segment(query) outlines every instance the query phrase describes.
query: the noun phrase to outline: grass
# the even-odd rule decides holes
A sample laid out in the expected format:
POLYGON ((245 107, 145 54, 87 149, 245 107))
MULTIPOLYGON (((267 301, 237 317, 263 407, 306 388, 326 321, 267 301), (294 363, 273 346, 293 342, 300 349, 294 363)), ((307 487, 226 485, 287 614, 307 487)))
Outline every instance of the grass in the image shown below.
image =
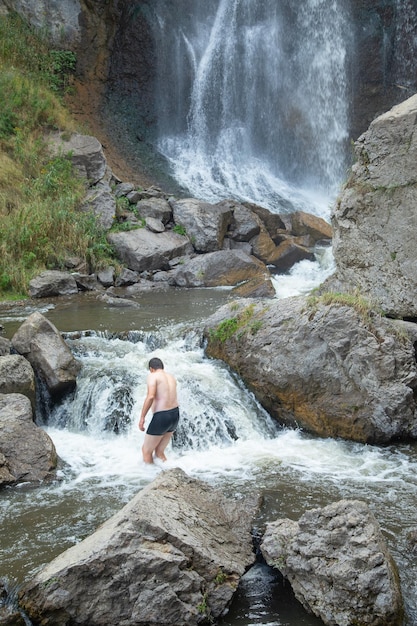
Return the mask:
MULTIPOLYGON (((211 339, 223 343, 230 339, 236 335, 239 340, 245 332, 254 335, 262 328, 262 320, 254 318, 255 310, 255 304, 251 304, 246 307, 235 316, 230 318, 227 318, 218 324, 216 328, 211 330, 210 335, 211 339)), ((233 302, 230 306, 231 310, 237 310, 233 302)))
POLYGON ((71 160, 65 157, 52 157, 48 152, 46 138, 51 131, 73 132, 77 129, 63 102, 63 95, 70 85, 70 77, 75 65, 75 56, 69 51, 51 49, 46 38, 35 33, 19 16, 13 14, 8 16, 0 16, 0 297, 4 299, 27 292, 29 280, 44 269, 63 269, 67 257, 74 256, 87 263, 91 271, 112 261, 112 250, 106 240, 105 233, 98 226, 93 216, 79 210, 86 191, 84 181, 74 173, 71 160))

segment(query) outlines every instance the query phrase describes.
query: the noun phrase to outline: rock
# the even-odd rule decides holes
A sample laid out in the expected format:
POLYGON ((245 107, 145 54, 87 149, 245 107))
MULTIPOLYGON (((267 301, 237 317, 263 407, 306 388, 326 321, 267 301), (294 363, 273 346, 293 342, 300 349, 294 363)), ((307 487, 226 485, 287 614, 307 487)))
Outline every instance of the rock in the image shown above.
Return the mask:
POLYGON ((192 252, 192 247, 187 237, 171 232, 166 232, 158 234, 152 233, 146 229, 141 228, 125 232, 113 233, 108 236, 108 240, 115 248, 118 256, 131 270, 139 272, 150 270, 169 269, 169 259, 192 252))
POLYGON ((31 365, 23 356, 17 355, 0 356, 0 393, 3 394, 15 393, 24 395, 29 398, 33 409, 35 406, 35 376, 31 365))
POLYGON ((165 227, 163 223, 159 220, 154 218, 148 217, 145 219, 145 223, 148 230, 155 233, 161 233, 165 231, 165 227))
POLYGON ((114 194, 116 198, 121 198, 126 196, 130 194, 134 191, 134 186, 133 184, 128 182, 124 182, 117 185, 116 190, 115 188, 114 194))
POLYGON ((288 216, 291 222, 291 234, 298 237, 307 235, 309 238, 312 246, 319 241, 327 240, 331 240, 333 236, 333 233, 331 225, 323 219, 314 215, 301 211, 296 211, 288 216))
POLYGON ((263 282, 270 277, 267 269, 263 263, 253 257, 251 257, 240 251, 230 251, 223 250, 202 255, 198 255, 184 264, 179 266, 174 270, 170 279, 171 284, 181 287, 203 287, 232 286, 249 280, 256 277, 263 282))
POLYGON ((221 204, 214 205, 192 198, 179 200, 172 200, 170 204, 173 210, 173 217, 175 224, 184 228, 195 250, 200 253, 206 253, 221 250, 223 245, 223 241, 232 218, 232 212, 229 207, 221 204))
POLYGON ((226 609, 236 589, 240 577, 254 560, 251 543, 250 528, 254 510, 253 504, 232 500, 201 481, 190 478, 179 468, 160 473, 153 483, 142 490, 120 511, 99 527, 97 531, 56 558, 23 587, 19 594, 20 604, 34 622, 49 626, 63 626, 70 623, 89 626, 146 625, 195 626, 219 617, 226 609))
POLYGON ((12 346, 16 352, 26 357, 35 371, 46 384, 50 394, 60 394, 74 388, 76 384, 76 378, 81 366, 73 356, 69 348, 54 325, 41 314, 37 312, 29 316, 25 322, 21 325, 12 338, 12 346))
POLYGON ((92 274, 86 275, 87 274, 74 273, 73 275, 76 282, 77 286, 80 291, 98 291, 103 289, 102 284, 98 280, 96 275, 92 274))
POLYGON ((261 228, 261 223, 258 217, 249 209, 243 205, 225 201, 216 205, 232 209, 233 217, 228 233, 229 238, 238 242, 248 242, 260 232, 261 228))
POLYGON ((234 297, 251 298, 274 298, 277 294, 270 278, 266 277, 258 276, 247 281, 233 288, 230 295, 234 297))
POLYGON ((115 286, 118 287, 131 285, 136 284, 139 280, 139 274, 131 270, 124 268, 117 277, 115 281, 115 286))
POLYGON ((0 394, 0 485, 23 482, 35 482, 44 480, 52 476, 57 463, 57 457, 54 445, 47 433, 36 425, 33 421, 31 404, 29 398, 20 394, 11 393, 7 394, 0 394))
POLYGON ((111 296, 107 294, 102 294, 97 298, 109 306, 119 308, 139 308, 139 304, 133 301, 126 298, 116 297, 111 296))
POLYGON ((324 437, 337 437, 366 443, 380 443, 417 437, 416 405, 414 394, 417 387, 417 368, 414 349, 414 338, 409 336, 406 327, 399 328, 395 322, 369 313, 361 312, 343 302, 315 300, 302 297, 255 302, 242 300, 223 306, 207 322, 204 334, 207 339, 207 354, 224 361, 237 372, 267 411, 282 424, 302 428, 324 437))
POLYGON ((378 626, 402 626, 404 611, 398 572, 376 519, 365 502, 342 500, 323 508, 307 511, 300 519, 298 523, 287 519, 281 519, 268 525, 261 545, 261 551, 268 564, 279 569, 290 582, 296 597, 308 611, 313 613, 329 625, 348 626, 355 624, 378 626))
POLYGON ((151 218, 159 220, 165 225, 172 219, 172 210, 168 201, 163 198, 149 198, 140 200, 136 205, 136 209, 140 217, 145 218, 151 218))
POLYGON ((252 247, 253 255, 263 262, 267 264, 271 263, 271 259, 274 259, 277 253, 277 247, 264 226, 262 224, 259 234, 250 240, 250 243, 252 247))
POLYGON ((116 215, 116 203, 115 198, 111 191, 110 185, 106 182, 102 181, 90 189, 89 189, 84 203, 81 209, 87 212, 91 212, 96 216, 99 226, 105 230, 109 230, 112 226, 116 215))
MULTIPOLYGON (((274 239, 278 231, 286 231, 286 226, 283 220, 279 214, 271 212, 267 209, 251 203, 245 203, 244 205, 256 215, 260 218, 267 230, 272 239, 274 239)), ((294 207, 288 207, 291 213, 294 211, 294 207)))
POLYGON ((0 337, 0 356, 5 356, 9 354, 10 354, 11 343, 10 340, 3 337, 0 337))
POLYGON ((101 270, 97 272, 97 277, 100 283, 106 288, 110 287, 114 284, 115 274, 115 269, 112 265, 101 270))
MULTIPOLYGON (((352 168, 351 175, 336 205, 332 218, 334 233, 333 246, 337 281, 344 291, 359 290, 390 316, 417 318, 417 251, 414 234, 417 228, 417 171, 415 165, 417 157, 417 135, 415 131, 415 121, 417 113, 417 94, 375 120, 355 144, 357 162, 352 168)), ((328 288, 333 288, 330 280, 328 288)))
POLYGON ((106 159, 103 152, 102 146, 96 137, 74 133, 68 138, 65 134, 61 133, 50 134, 48 141, 50 152, 56 156, 61 155, 70 155, 73 164, 78 173, 81 177, 86 178, 90 186, 96 184, 104 177, 107 167, 106 159))
POLYGON ((315 257, 314 253, 306 247, 299 245, 292 239, 287 239, 277 246, 274 253, 268 258, 268 264, 274 266, 278 272, 287 272, 294 264, 304 260, 314 261, 315 257))
POLYGON ((42 298, 73 294, 78 293, 77 285, 74 276, 66 272, 54 270, 46 270, 29 282, 29 295, 33 298, 42 298))

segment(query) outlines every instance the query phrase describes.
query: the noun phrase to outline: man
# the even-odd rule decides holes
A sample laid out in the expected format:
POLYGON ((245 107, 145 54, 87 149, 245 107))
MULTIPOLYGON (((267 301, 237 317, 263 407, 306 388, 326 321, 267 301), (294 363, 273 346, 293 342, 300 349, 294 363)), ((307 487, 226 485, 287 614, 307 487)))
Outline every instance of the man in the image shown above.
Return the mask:
POLYGON ((144 463, 153 463, 153 456, 166 462, 165 450, 178 424, 179 418, 179 412, 176 387, 177 385, 174 376, 164 371, 164 366, 160 358, 152 358, 149 362, 150 373, 147 379, 147 395, 143 404, 139 425, 141 431, 145 430, 144 424, 147 413, 152 408, 153 416, 146 432, 142 450, 144 463))

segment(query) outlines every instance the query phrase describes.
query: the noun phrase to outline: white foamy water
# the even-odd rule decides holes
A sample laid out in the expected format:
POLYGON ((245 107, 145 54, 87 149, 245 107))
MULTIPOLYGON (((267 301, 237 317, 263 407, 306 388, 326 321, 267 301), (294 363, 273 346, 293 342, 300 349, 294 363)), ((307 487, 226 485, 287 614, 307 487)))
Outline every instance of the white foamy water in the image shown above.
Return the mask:
POLYGON ((311 0, 288 7, 286 2, 243 0, 194 0, 192 11, 179 9, 169 0, 155 0, 151 11, 156 58, 157 149, 168 159, 174 178, 193 196, 211 201, 232 197, 259 203, 276 212, 290 212, 296 208, 327 217, 329 199, 333 198, 344 176, 347 159, 349 98, 347 69, 352 38, 348 7, 340 0, 311 0))

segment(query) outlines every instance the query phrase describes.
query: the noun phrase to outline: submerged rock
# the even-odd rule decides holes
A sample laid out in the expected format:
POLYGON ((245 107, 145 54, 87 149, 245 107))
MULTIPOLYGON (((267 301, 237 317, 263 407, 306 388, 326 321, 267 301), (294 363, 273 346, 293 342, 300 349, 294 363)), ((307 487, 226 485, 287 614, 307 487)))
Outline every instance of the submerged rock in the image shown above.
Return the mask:
POLYGON ((41 623, 45 626, 63 626, 71 623, 89 626, 112 626, 116 624, 143 626, 192 626, 209 622, 223 613, 235 592, 240 577, 254 560, 250 532, 254 508, 253 503, 233 501, 201 481, 190 478, 179 468, 160 473, 155 481, 137 494, 129 504, 102 525, 95 533, 57 557, 21 589, 20 604, 35 623, 41 623))

